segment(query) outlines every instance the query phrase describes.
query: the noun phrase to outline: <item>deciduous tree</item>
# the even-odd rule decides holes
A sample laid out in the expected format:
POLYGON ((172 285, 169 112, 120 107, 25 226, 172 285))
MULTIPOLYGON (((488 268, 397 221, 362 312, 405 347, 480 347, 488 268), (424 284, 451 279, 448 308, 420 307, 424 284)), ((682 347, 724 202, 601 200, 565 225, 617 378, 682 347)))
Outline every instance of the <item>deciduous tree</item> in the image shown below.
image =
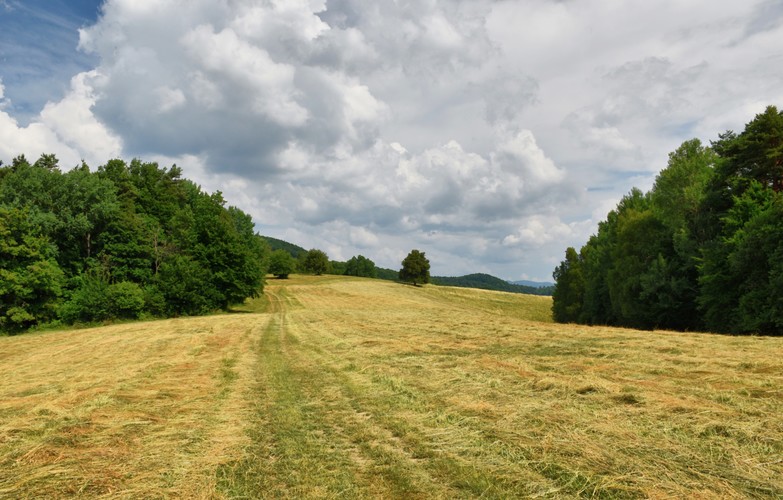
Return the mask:
POLYGON ((295 259, 291 255, 291 254, 282 248, 271 253, 269 261, 268 272, 274 275, 279 279, 287 279, 290 274, 294 272, 296 263, 295 259))
POLYGON ((430 264, 424 253, 414 248, 406 257, 402 262, 402 268, 399 272, 399 280, 406 282, 410 282, 414 284, 420 283, 425 284, 430 282, 430 264))
POLYGON ((344 274, 350 276, 369 277, 376 278, 376 267, 374 262, 362 255, 358 255, 353 257, 347 261, 344 274))
POLYGON ((310 249, 304 257, 303 263, 304 271, 311 274, 320 275, 327 273, 329 270, 329 259, 326 253, 318 249, 310 249))

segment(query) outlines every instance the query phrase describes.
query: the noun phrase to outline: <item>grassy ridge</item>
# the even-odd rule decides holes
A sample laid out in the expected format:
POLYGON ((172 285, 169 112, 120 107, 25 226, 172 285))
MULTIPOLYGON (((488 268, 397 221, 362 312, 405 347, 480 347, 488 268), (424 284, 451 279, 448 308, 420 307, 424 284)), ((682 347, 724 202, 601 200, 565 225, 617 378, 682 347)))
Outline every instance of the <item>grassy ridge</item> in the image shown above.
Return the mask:
POLYGON ((417 288, 378 280, 298 276, 288 281, 270 281, 265 299, 246 304, 244 313, 0 339, 0 443, 0 496, 68 495, 165 496, 411 497, 416 498, 540 496, 549 497, 774 497, 783 495, 783 339, 680 334, 558 325, 549 321, 550 298, 436 286, 417 288))

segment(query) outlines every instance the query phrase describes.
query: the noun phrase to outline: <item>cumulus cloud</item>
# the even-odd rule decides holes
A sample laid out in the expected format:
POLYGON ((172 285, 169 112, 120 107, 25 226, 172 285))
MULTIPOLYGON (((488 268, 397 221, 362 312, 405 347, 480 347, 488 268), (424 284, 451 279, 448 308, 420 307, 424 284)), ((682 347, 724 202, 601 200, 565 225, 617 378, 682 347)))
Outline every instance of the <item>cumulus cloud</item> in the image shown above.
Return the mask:
MULTIPOLYGON (((106 97, 95 104, 94 113, 125 139, 126 152, 142 155, 160 152, 170 156, 193 154, 207 156, 209 167, 270 176, 280 169, 273 160, 292 143, 299 143, 321 155, 362 149, 372 144, 387 108, 361 81, 347 73, 318 61, 318 55, 335 44, 328 25, 316 15, 325 8, 322 2, 239 2, 218 6, 206 0, 191 2, 184 13, 177 2, 160 0, 153 10, 134 2, 108 1, 101 22, 81 32, 81 47, 101 56, 100 72, 106 77, 95 88, 106 97)), ((361 36, 337 37, 341 41, 361 45, 361 36)))
POLYGON ((93 116, 90 109, 96 99, 92 91, 91 81, 101 78, 95 71, 77 74, 72 80, 70 90, 63 99, 57 102, 49 102, 32 122, 25 126, 20 125, 11 115, 3 111, 3 89, 0 83, 0 159, 8 160, 23 153, 31 160, 35 160, 41 153, 54 153, 58 158, 62 166, 68 168, 78 165, 82 159, 95 166, 119 155, 121 151, 121 141, 93 116))
POLYGON ((327 251, 335 259, 362 253, 386 267, 395 267, 411 247, 428 251, 436 275, 485 271, 508 278, 533 277, 546 280, 567 246, 580 246, 609 208, 635 184, 646 189, 677 144, 696 135, 707 141, 726 128, 738 129, 768 103, 783 104, 779 10, 771 1, 732 3, 663 1, 653 4, 622 4, 609 0, 582 2, 461 0, 451 1, 366 2, 359 0, 236 0, 231 2, 160 0, 105 0, 99 22, 80 31, 80 48, 98 61, 93 70, 75 76, 63 99, 53 99, 26 125, 19 124, 0 98, 0 155, 37 150, 98 164, 118 154, 177 164, 207 189, 221 189, 229 200, 251 213, 261 232, 327 251))

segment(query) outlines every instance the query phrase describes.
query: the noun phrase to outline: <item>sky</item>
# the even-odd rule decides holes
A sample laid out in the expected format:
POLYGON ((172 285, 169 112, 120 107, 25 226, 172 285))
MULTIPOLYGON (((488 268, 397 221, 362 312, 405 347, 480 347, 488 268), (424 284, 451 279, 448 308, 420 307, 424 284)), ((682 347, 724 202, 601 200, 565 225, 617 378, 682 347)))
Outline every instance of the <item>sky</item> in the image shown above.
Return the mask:
POLYGON ((21 153, 33 160, 43 153, 55 153, 65 171, 84 161, 94 169, 115 157, 182 166, 184 175, 252 215, 259 233, 325 251, 335 261, 361 254, 394 270, 412 248, 426 252, 433 276, 485 272, 509 280, 549 281, 568 246, 581 247, 623 195, 635 187, 648 191, 673 150, 692 137, 708 143, 726 130, 738 131, 768 105, 783 106, 783 1, 642 0, 383 0, 0 0, 0 160, 7 162, 21 153))

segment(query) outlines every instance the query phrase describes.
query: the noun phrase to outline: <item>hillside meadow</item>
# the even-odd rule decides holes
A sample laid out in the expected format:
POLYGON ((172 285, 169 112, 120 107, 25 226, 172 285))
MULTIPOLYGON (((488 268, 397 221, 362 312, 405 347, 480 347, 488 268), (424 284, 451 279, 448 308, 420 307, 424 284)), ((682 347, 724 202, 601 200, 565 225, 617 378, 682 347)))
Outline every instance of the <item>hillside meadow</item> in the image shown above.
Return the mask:
POLYGON ((0 497, 225 498, 287 497, 348 498, 572 497, 621 498, 771 498, 783 496, 783 338, 722 336, 552 324, 550 298, 435 286, 415 287, 370 279, 292 276, 291 280, 269 280, 264 296, 226 315, 177 319, 0 337, 0 497))

